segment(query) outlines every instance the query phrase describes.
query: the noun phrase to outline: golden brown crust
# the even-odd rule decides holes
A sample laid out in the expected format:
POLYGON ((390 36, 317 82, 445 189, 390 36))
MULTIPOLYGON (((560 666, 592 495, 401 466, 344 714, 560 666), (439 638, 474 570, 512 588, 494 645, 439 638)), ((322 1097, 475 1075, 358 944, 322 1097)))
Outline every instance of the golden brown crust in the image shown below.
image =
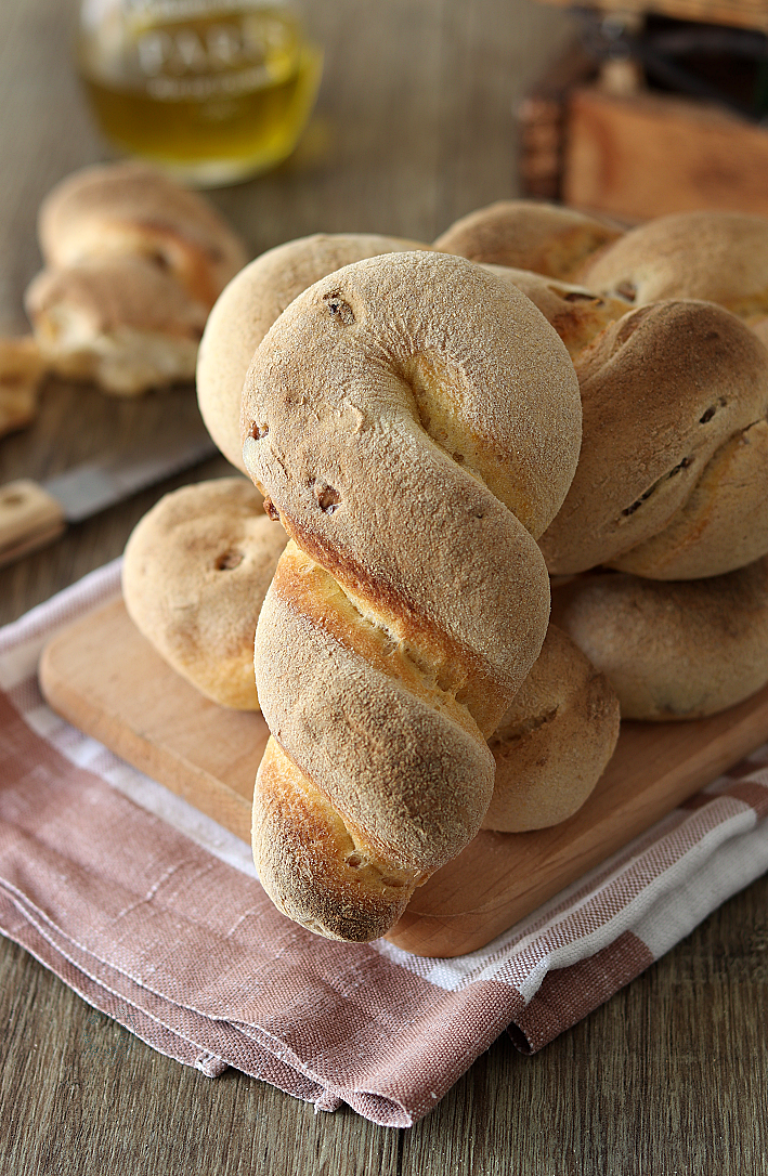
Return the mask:
POLYGON ((765 459, 768 440, 768 350, 738 318, 714 304, 690 300, 661 302, 631 312, 603 331, 577 361, 584 413, 582 449, 578 468, 562 510, 540 541, 551 574, 570 574, 606 563, 662 580, 717 575, 760 557, 768 548, 768 464, 765 459))
MULTIPOLYGON (((547 627, 549 589, 545 566, 531 533, 555 511, 576 463, 580 412, 577 382, 565 348, 530 300, 479 267, 444 254, 409 252, 377 257, 342 268, 294 299, 258 347, 246 381, 243 416, 246 466, 293 539, 280 562, 257 627, 255 670, 265 718, 293 767, 281 769, 281 831, 270 809, 271 846, 262 832, 253 845, 259 873, 292 911, 291 886, 301 893, 301 920, 322 933, 337 935, 333 892, 316 894, 294 875, 290 846, 302 842, 301 813, 308 780, 358 843, 374 854, 378 868, 406 872, 412 886, 459 852, 478 829, 492 792, 494 763, 483 734, 491 734, 538 655, 547 627), (296 802, 284 799, 292 772, 296 777, 296 802)), ((355 936, 381 935, 382 921, 360 912, 355 936)), ((322 860, 312 874, 323 889, 322 860)), ((265 818, 255 812, 254 830, 262 830, 265 818)))
POLYGON ((294 765, 274 738, 269 739, 259 768, 254 797, 252 836, 255 861, 261 866, 260 879, 275 905, 292 920, 327 938, 361 943, 382 936, 399 919, 416 887, 413 878, 380 861, 359 837, 355 837, 324 797, 294 765))
POLYGON ((542 650, 530 673, 489 742, 496 764, 494 793, 483 822, 483 828, 503 832, 523 832, 557 824, 573 815, 589 797, 613 755, 619 734, 620 718, 619 701, 605 676, 594 667, 566 634, 551 623, 542 650))
POLYGON ((591 345, 602 331, 632 310, 632 305, 623 298, 597 295, 584 287, 525 270, 494 265, 486 267, 501 279, 514 285, 532 301, 555 329, 567 348, 572 359, 576 362, 584 350, 591 345))
POLYGON ((128 542, 123 563, 123 594, 130 618, 162 657, 183 677, 214 702, 237 709, 254 710, 259 707, 253 668, 253 647, 258 614, 287 537, 263 513, 261 496, 249 481, 237 476, 190 485, 164 496, 138 523, 128 542))
POLYGON ((87 168, 68 177, 51 191, 41 205, 38 226, 45 267, 27 289, 26 307, 48 366, 67 378, 94 380, 104 391, 117 395, 137 395, 151 388, 194 379, 198 349, 208 313, 220 291, 248 259, 242 242, 208 202, 141 163, 127 162, 87 168))
POLYGON ((339 585, 290 543, 280 561, 265 601, 257 631, 255 661, 262 711, 272 731, 301 773, 312 781, 344 822, 390 869, 421 879, 455 856, 478 831, 482 813, 490 800, 493 784, 493 761, 481 735, 464 708, 436 684, 427 683, 399 644, 365 624, 348 601, 338 607, 339 585), (296 581, 307 578, 315 581, 297 591, 296 581))
POLYGON ((295 297, 319 279, 351 262, 389 252, 421 248, 417 243, 371 234, 350 234, 328 235, 317 234, 275 247, 251 262, 230 281, 211 311, 200 347, 197 370, 197 393, 201 414, 208 430, 221 451, 234 466, 244 472, 240 416, 242 391, 246 373, 254 352, 268 330, 295 297))
POLYGON ((477 262, 512 267, 570 281, 587 259, 597 250, 620 237, 622 231, 619 227, 597 218, 555 205, 531 200, 509 200, 498 202, 460 218, 433 243, 436 250, 457 254, 477 262))
POLYGON ((588 574, 553 590, 553 618, 605 675, 620 699, 622 718, 644 720, 672 720, 704 717, 722 710, 750 696, 768 682, 768 557, 728 574, 703 580, 658 583, 623 573, 588 574))
POLYGON ((225 285, 247 261, 247 252, 240 238, 205 198, 182 187, 144 163, 129 161, 88 167, 68 176, 47 195, 39 211, 38 232, 45 265, 59 270, 90 260, 127 255, 144 257, 172 275, 194 300, 209 308, 225 285))

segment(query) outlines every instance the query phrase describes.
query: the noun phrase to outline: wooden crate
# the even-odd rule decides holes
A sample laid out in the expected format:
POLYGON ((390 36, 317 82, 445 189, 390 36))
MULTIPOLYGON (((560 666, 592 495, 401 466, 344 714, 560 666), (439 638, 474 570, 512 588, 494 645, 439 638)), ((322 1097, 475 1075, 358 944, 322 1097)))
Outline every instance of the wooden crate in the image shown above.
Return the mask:
POLYGON ((564 7, 591 8, 607 12, 626 14, 656 14, 671 17, 676 19, 768 31, 768 3, 764 0, 585 0, 540 0, 542 2, 564 7))
POLYGON ((638 220, 675 211, 705 208, 720 208, 768 216, 768 131, 754 123, 692 99, 647 92, 625 97, 607 93, 597 85, 577 86, 565 97, 561 172, 558 197, 574 207, 607 213, 626 220, 638 220))

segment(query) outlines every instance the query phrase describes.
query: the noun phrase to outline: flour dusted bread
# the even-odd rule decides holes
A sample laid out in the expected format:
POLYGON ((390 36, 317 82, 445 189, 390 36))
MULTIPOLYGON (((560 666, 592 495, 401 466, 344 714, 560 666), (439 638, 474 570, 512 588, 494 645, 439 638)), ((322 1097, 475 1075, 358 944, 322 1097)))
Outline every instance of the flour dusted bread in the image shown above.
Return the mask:
POLYGON ((604 330, 581 356, 578 365, 583 408, 583 444, 578 468, 562 509, 540 541, 551 574, 571 574, 603 564, 656 579, 687 579, 718 575, 760 558, 768 549, 768 351, 740 319, 715 304, 671 299, 631 311, 604 330))
POLYGON ((257 630, 255 664, 260 703, 272 733, 258 774, 254 797, 253 843, 259 877, 278 906, 299 922, 331 938, 368 939, 383 934, 400 915, 415 887, 461 849, 479 829, 493 791, 495 763, 486 743, 536 660, 547 631, 549 580, 535 540, 558 510, 577 463, 581 408, 574 371, 564 345, 530 300, 467 260, 426 252, 391 253, 349 265, 316 283, 293 301, 259 345, 247 377, 243 402, 244 457, 247 468, 291 538, 266 598, 257 630))
POLYGON ((768 682, 768 556, 755 562, 725 575, 694 581, 659 583, 628 574, 591 573, 553 591, 553 617, 609 680, 619 699, 623 719, 663 721, 705 717, 746 699, 768 682))
POLYGON ((249 481, 239 476, 190 485, 164 496, 140 521, 127 543, 123 565, 123 593, 129 616, 165 661, 209 699, 225 706, 245 710, 259 709, 253 666, 253 646, 258 613, 287 538, 264 516, 261 496, 249 481))
POLYGON ((529 200, 501 201, 461 218, 436 240, 434 247, 485 263, 525 270, 572 283, 601 298, 620 299, 637 307, 668 299, 695 299, 716 302, 743 319, 764 341, 768 341, 768 217, 722 210, 693 210, 659 216, 626 231, 617 225, 554 204, 529 200))
POLYGON ((243 382, 254 351, 274 322, 296 296, 323 277, 349 263, 385 253, 420 248, 417 243, 373 234, 318 234, 281 244, 261 255, 239 272, 227 285, 211 311, 201 343, 197 368, 197 394, 201 414, 208 430, 220 450, 234 466, 244 472, 240 416, 243 382))
POLYGON ((619 701, 605 675, 598 671, 565 633, 550 623, 540 655, 489 741, 496 765, 494 792, 482 828, 503 832, 523 832, 558 824, 573 815, 590 796, 612 756, 618 739, 620 722, 619 701))
POLYGON ((243 266, 248 258, 242 241, 204 198, 186 190, 142 163, 128 162, 87 168, 65 179, 44 199, 37 222, 45 267, 26 291, 26 308, 47 366, 67 378, 93 380, 107 393, 131 397, 152 388, 194 379, 198 347, 210 309, 224 286, 243 266))
POLYGON ((619 227, 594 217, 553 204, 522 199, 500 201, 462 217, 437 238, 433 247, 438 250, 459 255, 479 263, 494 264, 532 271, 568 281, 577 274, 586 260, 597 250, 620 237, 622 231, 619 227))

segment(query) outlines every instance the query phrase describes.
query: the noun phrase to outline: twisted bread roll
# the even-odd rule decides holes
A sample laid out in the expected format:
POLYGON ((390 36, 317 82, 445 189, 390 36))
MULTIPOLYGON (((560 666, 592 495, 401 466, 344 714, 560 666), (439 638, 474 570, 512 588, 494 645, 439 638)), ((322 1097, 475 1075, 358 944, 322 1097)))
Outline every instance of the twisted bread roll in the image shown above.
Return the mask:
POLYGON ((197 393, 201 415, 216 445, 233 465, 244 472, 240 416, 242 386, 254 351, 274 322, 296 296, 319 279, 349 263, 385 253, 429 247, 412 242, 373 234, 325 235, 318 234, 280 245, 256 258, 229 282, 210 313, 201 342, 197 366, 197 393))
POLYGON ((64 269, 42 270, 30 284, 26 293, 26 307, 41 353, 50 367, 65 378, 95 381, 103 391, 115 396, 135 396, 149 387, 159 387, 194 378, 199 344, 207 317, 206 307, 192 300, 171 276, 142 258, 110 257, 104 260, 86 262, 64 269))
POLYGON ((623 300, 630 306, 641 306, 662 300, 686 298, 716 302, 743 319, 768 342, 768 217, 717 210, 692 210, 656 217, 628 231, 561 206, 533 201, 502 201, 470 214, 455 223, 435 242, 434 247, 482 262, 524 270, 578 284, 598 297, 623 300))
POLYGON ((622 232, 619 227, 577 211, 546 203, 527 200, 508 200, 495 203, 459 219, 434 242, 433 249, 459 255, 479 263, 494 264, 531 271, 569 281, 596 251, 619 238, 622 232))
POLYGON ((255 354, 244 391, 244 464, 292 539, 278 565, 257 629, 255 665, 262 710, 272 732, 255 784, 253 830, 254 855, 261 880, 277 905, 297 921, 328 937, 363 941, 383 934, 399 917, 416 885, 456 854, 478 831, 493 790, 494 762, 484 737, 494 730, 540 651, 548 623, 548 576, 534 537, 547 527, 566 491, 578 456, 580 409, 577 382, 566 350, 530 300, 459 257, 411 252, 382 256, 345 267, 303 292, 279 318, 255 354))
POLYGON ((580 577, 553 591, 553 616, 595 665, 601 669, 617 693, 623 718, 654 721, 698 718, 713 714, 747 698, 768 683, 768 558, 764 558, 725 575, 697 581, 660 583, 625 574, 596 574, 580 577))
POLYGON ((752 562, 768 550, 768 351, 738 318, 713 303, 669 300, 632 311, 604 330, 581 356, 578 367, 584 415, 583 442, 579 465, 561 511, 540 541, 551 574, 577 573, 601 564, 657 579, 688 579, 717 575, 752 562))

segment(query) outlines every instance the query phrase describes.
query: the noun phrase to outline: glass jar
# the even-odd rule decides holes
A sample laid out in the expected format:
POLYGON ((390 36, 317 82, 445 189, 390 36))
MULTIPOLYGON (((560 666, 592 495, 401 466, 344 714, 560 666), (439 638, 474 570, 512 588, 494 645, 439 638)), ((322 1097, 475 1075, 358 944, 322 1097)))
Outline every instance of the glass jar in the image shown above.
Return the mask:
POLYGON ((322 66, 322 52, 309 38, 297 4, 280 0, 80 0, 78 67, 98 123, 106 138, 120 151, 146 159, 183 182, 202 187, 230 183, 276 165, 294 150, 315 102, 322 66))

